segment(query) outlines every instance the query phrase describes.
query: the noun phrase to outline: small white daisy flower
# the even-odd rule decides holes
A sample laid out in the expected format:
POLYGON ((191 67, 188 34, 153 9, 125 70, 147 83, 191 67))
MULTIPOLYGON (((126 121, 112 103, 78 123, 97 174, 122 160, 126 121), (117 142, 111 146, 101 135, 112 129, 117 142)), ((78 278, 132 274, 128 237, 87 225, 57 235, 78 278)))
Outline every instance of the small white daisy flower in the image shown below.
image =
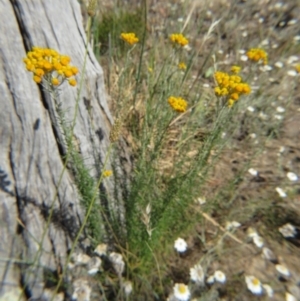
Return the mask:
POLYGON ((294 77, 297 76, 298 72, 297 74, 297 71, 293 70, 288 70, 287 73, 287 75, 294 77))
POLYGON ((285 112, 285 108, 280 106, 279 105, 276 109, 276 110, 278 113, 282 113, 285 112))
POLYGON ((204 197, 198 197, 196 200, 196 202, 200 205, 202 205, 206 203, 206 198, 204 197))
POLYGON ((73 253, 71 258, 72 258, 73 262, 74 260, 75 265, 86 265, 89 261, 91 258, 87 255, 83 253, 73 253))
POLYGON ((242 55, 240 58, 241 61, 247 61, 248 59, 249 58, 245 55, 242 55))
POLYGON ((263 23, 264 22, 264 18, 262 17, 261 16, 258 20, 259 23, 263 23))
POLYGON ((186 251, 187 249, 187 244, 185 240, 181 238, 179 238, 175 241, 174 245, 174 249, 175 248, 177 252, 182 253, 186 251))
POLYGON ((253 239, 254 244, 259 248, 262 248, 264 244, 264 241, 262 237, 258 235, 256 236, 254 236, 253 239))
POLYGON ((205 88, 210 88, 210 85, 208 83, 204 83, 203 86, 205 88))
POLYGON ((262 286, 266 293, 268 297, 272 298, 274 294, 274 292, 271 286, 267 284, 263 284, 262 286))
POLYGON ((252 238, 252 239, 257 236, 259 236, 256 230, 250 227, 250 228, 247 229, 247 231, 248 237, 252 238))
POLYGON ((247 287, 252 293, 256 295, 260 295, 262 292, 262 286, 260 280, 253 276, 246 276, 245 279, 247 286, 247 287))
POLYGON ((251 139, 255 139, 257 137, 256 133, 252 133, 249 135, 251 139))
POLYGON ((206 281, 208 284, 213 284, 215 280, 215 279, 214 275, 212 275, 208 277, 206 281))
POLYGON ((297 61, 298 61, 298 56, 294 55, 293 55, 289 57, 287 61, 288 64, 292 64, 297 61))
POLYGON ((293 40, 296 41, 294 42, 300 41, 300 35, 295 35, 297 36, 294 36, 293 40))
POLYGON ((85 280, 81 278, 75 280, 73 284, 74 291, 72 295, 72 300, 80 300, 89 301, 90 299, 91 291, 92 291, 90 286, 89 285, 88 281, 85 280))
POLYGON ((188 301, 190 297, 191 294, 189 289, 188 286, 182 283, 176 283, 173 289, 174 292, 174 296, 180 301, 188 301))
POLYGON ((283 116, 281 115, 276 114, 275 113, 274 118, 278 120, 282 120, 283 118, 283 116))
POLYGON ((297 234, 297 230, 292 224, 288 223, 284 225, 278 229, 281 234, 286 238, 289 237, 293 237, 297 234))
POLYGON ((217 282, 224 283, 226 282, 226 276, 222 271, 218 270, 216 272, 215 270, 214 277, 217 282))
POLYGON ((298 180, 298 176, 294 173, 293 172, 289 172, 288 171, 287 176, 290 181, 297 181, 298 180))
POLYGON ((275 188, 277 189, 275 189, 279 195, 279 196, 283 198, 287 197, 287 195, 282 188, 278 187, 275 188))
POLYGON ((253 176, 257 176, 258 175, 258 171, 253 168, 251 168, 247 171, 253 176))
POLYGON ((88 263, 87 266, 88 270, 88 274, 91 275, 95 275, 100 269, 102 262, 100 258, 98 257, 92 257, 88 263))
POLYGON ((233 222, 226 222, 226 226, 225 227, 227 231, 229 231, 233 229, 239 228, 241 225, 240 223, 236 221, 231 221, 233 222))
POLYGON ((283 265, 279 264, 278 263, 275 267, 278 272, 282 275, 288 277, 290 276, 290 271, 283 265))
POLYGON ((264 66, 260 66, 259 69, 263 72, 267 72, 272 70, 273 68, 269 65, 262 65, 264 66))
POLYGON ((128 297, 131 293, 133 289, 133 286, 131 281, 124 281, 123 284, 123 288, 126 296, 128 297))
POLYGON ((94 253, 95 253, 100 256, 105 255, 106 255, 107 251, 107 244, 99 244, 94 251, 94 253))
POLYGON ((264 247, 262 250, 262 254, 265 259, 270 261, 273 262, 271 261, 276 261, 276 257, 272 250, 271 250, 268 248, 264 247))
POLYGON ((269 39, 266 39, 262 41, 260 45, 261 46, 268 46, 270 42, 269 43, 269 39))
POLYGON ((202 266, 200 264, 196 264, 194 267, 190 268, 190 276, 191 280, 198 284, 202 284, 204 283, 204 279, 205 275, 202 266))
POLYGON ((260 112, 258 116, 260 118, 263 120, 267 120, 268 119, 268 115, 266 113, 262 112, 260 112))
POLYGON ((254 112, 255 110, 255 108, 251 106, 248 106, 247 109, 249 112, 254 112))
POLYGON ((109 258, 116 272, 119 276, 122 275, 123 272, 125 267, 125 262, 124 264, 123 258, 121 254, 116 252, 112 252, 111 254, 110 252, 109 258))
POLYGON ((288 23, 289 26, 294 25, 299 21, 296 19, 291 19, 292 20, 288 21, 287 25, 288 23))
POLYGON ((278 68, 281 68, 285 65, 280 61, 277 62, 273 65, 278 68))
POLYGON ((291 294, 287 292, 285 294, 285 300, 288 301, 297 301, 296 297, 295 297, 291 294))

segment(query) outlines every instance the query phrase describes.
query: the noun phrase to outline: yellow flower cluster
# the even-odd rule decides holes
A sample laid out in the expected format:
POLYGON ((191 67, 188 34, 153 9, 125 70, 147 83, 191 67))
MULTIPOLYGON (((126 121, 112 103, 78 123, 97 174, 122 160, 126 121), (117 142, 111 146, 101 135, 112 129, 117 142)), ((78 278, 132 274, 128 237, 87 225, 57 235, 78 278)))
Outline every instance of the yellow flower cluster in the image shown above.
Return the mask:
POLYGON ((257 62, 261 60, 262 60, 265 65, 268 63, 268 56, 265 50, 264 50, 260 48, 251 48, 247 53, 247 57, 251 60, 257 62))
POLYGON ((136 37, 135 33, 122 33, 121 36, 122 39, 126 42, 131 45, 133 45, 137 43, 138 43, 139 39, 136 37))
POLYGON ((231 107, 239 98, 242 94, 248 94, 251 92, 251 88, 248 84, 243 82, 241 77, 237 75, 231 75, 227 73, 218 71, 214 74, 218 86, 214 88, 215 94, 216 96, 220 97, 225 96, 228 102, 228 106, 231 107))
POLYGON ((186 46, 189 42, 187 38, 183 36, 180 32, 180 34, 175 33, 177 34, 171 34, 170 38, 171 42, 175 45, 177 44, 181 46, 182 47, 186 46))
POLYGON ((181 70, 186 70, 187 67, 185 63, 184 62, 180 62, 178 65, 178 68, 181 70))
POLYGON ((61 84, 67 79, 71 86, 76 86, 77 83, 74 77, 78 72, 77 67, 69 65, 71 60, 69 56, 61 55, 55 50, 47 48, 33 47, 31 51, 27 53, 27 57, 23 59, 24 62, 28 71, 33 72, 33 80, 37 83, 41 83, 43 78, 47 81, 53 86, 57 86, 61 84))
POLYGON ((297 64, 295 67, 296 70, 299 74, 300 72, 300 64, 297 64))
POLYGON ((172 96, 168 98, 168 102, 171 107, 177 112, 182 113, 186 111, 187 107, 187 103, 183 98, 179 97, 176 97, 172 96))
POLYGON ((235 74, 238 74, 240 72, 241 68, 240 66, 235 65, 231 67, 231 72, 235 74))
POLYGON ((112 175, 112 171, 110 170, 106 170, 103 172, 103 176, 104 178, 109 177, 112 175))

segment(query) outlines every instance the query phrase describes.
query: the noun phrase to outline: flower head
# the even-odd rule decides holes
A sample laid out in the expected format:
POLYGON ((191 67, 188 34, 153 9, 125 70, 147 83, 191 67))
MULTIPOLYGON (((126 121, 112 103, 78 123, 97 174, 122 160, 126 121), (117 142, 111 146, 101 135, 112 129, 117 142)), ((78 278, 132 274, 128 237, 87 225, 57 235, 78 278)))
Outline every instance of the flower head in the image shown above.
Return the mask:
POLYGON ((240 66, 235 65, 231 67, 231 72, 237 74, 240 72, 241 68, 240 66))
POLYGON ((191 294, 189 289, 188 286, 182 283, 176 283, 174 287, 173 288, 175 298, 180 301, 185 301, 189 300, 191 294))
POLYGON ((123 33, 122 32, 121 37, 123 40, 124 41, 129 44, 132 45, 136 44, 136 42, 137 44, 139 40, 136 36, 135 33, 123 33))
POLYGON ((287 197, 287 195, 282 188, 278 187, 275 188, 275 189, 279 195, 279 196, 283 198, 287 197))
POLYGON ((278 272, 282 275, 288 277, 290 276, 290 271, 283 265, 279 264, 278 263, 275 267, 278 272))
POLYGON ((278 229, 281 234, 286 238, 289 237, 293 237, 297 234, 297 230, 292 224, 288 223, 284 225, 278 229))
POLYGON ((254 236, 253 239, 254 244, 259 248, 262 248, 264 244, 264 241, 262 237, 258 235, 256 236, 254 236))
POLYGON ((226 282, 226 276, 222 271, 218 270, 216 272, 215 270, 214 277, 217 282, 224 283, 226 282))
POLYGON ((109 177, 112 175, 112 171, 110 170, 105 170, 103 173, 103 177, 106 177, 104 178, 109 177))
POLYGON ((88 270, 88 274, 91 275, 95 275, 100 269, 102 262, 102 260, 98 257, 92 257, 89 261, 87 265, 88 270))
POLYGON ((247 287, 252 293, 256 295, 260 295, 262 292, 262 286, 260 280, 253 276, 246 276, 245 279, 247 286, 247 287))
POLYGON ((298 177, 297 174, 296 174, 292 172, 288 172, 287 175, 288 179, 291 181, 298 181, 298 177))
POLYGON ((131 281, 126 280, 126 281, 123 282, 123 288, 126 296, 128 297, 131 293, 133 289, 133 286, 131 281))
POLYGON ((271 286, 267 284, 263 284, 262 286, 266 293, 268 297, 272 298, 274 294, 274 292, 271 286))
POLYGON ((199 284, 203 284, 204 282, 204 277, 205 275, 202 266, 200 264, 196 264, 194 267, 190 268, 190 277, 195 283, 199 284))
POLYGON ((178 45, 182 47, 186 46, 189 42, 188 40, 183 34, 179 33, 174 33, 176 34, 171 34, 170 38, 171 42, 175 45, 178 45))
POLYGON ((187 67, 185 63, 184 62, 180 62, 178 65, 178 68, 182 70, 186 70, 187 67))
POLYGON ((263 61, 264 64, 266 65, 268 62, 268 56, 265 50, 264 50, 260 48, 252 48, 246 54, 249 59, 256 62, 263 61))
POLYGON ((183 98, 179 97, 176 97, 172 96, 168 98, 168 102, 171 107, 177 112, 182 113, 186 111, 187 107, 187 103, 183 98))
POLYGON ((107 251, 107 244, 99 244, 94 251, 94 253, 95 253, 100 256, 105 255, 106 255, 107 251))
POLYGON ((123 272, 125 267, 125 263, 124 263, 122 255, 118 253, 114 252, 112 252, 111 254, 110 252, 109 258, 115 270, 119 276, 121 276, 123 272))
POLYGON ((287 292, 285 294, 285 300, 288 301, 297 301, 297 298, 291 294, 287 292))
POLYGON ((177 252, 182 253, 186 251, 187 249, 187 244, 185 240, 181 238, 179 238, 175 241, 174 245, 174 249, 175 248, 177 252))
POLYGON ((53 87, 61 85, 66 79, 72 87, 77 85, 76 81, 73 77, 78 73, 77 67, 70 65, 71 58, 68 56, 59 54, 56 50, 47 48, 33 47, 32 50, 27 53, 27 57, 23 59, 24 62, 28 71, 34 73, 33 80, 37 83, 41 83, 43 79, 47 82, 53 87))
POLYGON ((240 227, 241 225, 239 222, 235 221, 227 221, 226 224, 225 228, 229 231, 240 227))
MULTIPOLYGON (((218 71, 217 70, 214 74, 217 85, 214 90, 217 97, 223 97, 227 100, 228 104, 229 108, 230 107, 239 99, 241 95, 245 94, 249 94, 251 92, 251 88, 248 84, 243 82, 241 77, 235 74, 232 75, 224 72, 218 71)), ((234 68, 235 71, 238 68, 234 68)), ((237 67, 239 66, 235 66, 233 67, 237 67)))

